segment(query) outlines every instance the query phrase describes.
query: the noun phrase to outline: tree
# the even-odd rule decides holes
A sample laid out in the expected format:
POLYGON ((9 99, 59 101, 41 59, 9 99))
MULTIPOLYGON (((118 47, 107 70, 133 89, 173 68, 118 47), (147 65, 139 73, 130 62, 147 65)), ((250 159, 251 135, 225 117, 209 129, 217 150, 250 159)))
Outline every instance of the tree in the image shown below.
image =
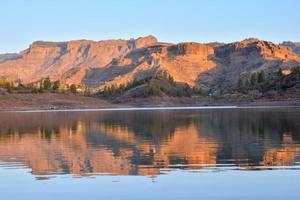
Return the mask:
POLYGON ((241 76, 240 76, 238 80, 238 88, 240 91, 243 87, 243 80, 241 76))
POLYGON ((191 97, 191 96, 193 92, 192 88, 187 84, 184 85, 184 90, 185 96, 190 97, 191 97))
POLYGON ((43 93, 44 89, 43 91, 43 80, 41 80, 40 83, 39 87, 38 92, 43 93))
POLYGON ((53 85, 53 90, 55 90, 55 91, 59 89, 60 87, 60 81, 58 80, 54 82, 53 85))
POLYGON ((77 92, 77 86, 74 84, 73 83, 70 87, 70 89, 71 93, 76 94, 77 92))
POLYGON ((282 77, 283 75, 282 69, 280 67, 276 73, 277 78, 278 77, 282 77))
POLYGON ((49 77, 48 77, 44 79, 43 82, 43 87, 45 90, 49 90, 51 87, 51 82, 49 77))
POLYGON ((35 87, 31 90, 31 93, 36 93, 41 92, 40 89, 39 89, 35 87))
POLYGON ((263 70, 259 72, 257 76, 257 82, 259 83, 263 83, 264 82, 266 78, 265 77, 265 73, 263 70))
POLYGON ((257 83, 257 73, 252 73, 251 76, 250 80, 250 84, 251 86, 255 86, 257 83))
POLYGON ((248 78, 246 77, 245 79, 244 86, 248 91, 250 84, 250 83, 248 78))
POLYGON ((176 82, 175 82, 173 77, 170 75, 168 75, 168 80, 170 83, 171 84, 174 86, 176 85, 176 82))
POLYGON ((117 90, 117 86, 114 84, 112 84, 111 87, 111 94, 114 95, 115 95, 117 90))
POLYGON ((292 74, 295 75, 300 75, 300 68, 298 65, 297 67, 293 67, 291 71, 292 74))
POLYGON ((205 96, 206 92, 204 88, 200 87, 195 87, 195 85, 192 89, 193 93, 197 95, 204 96, 205 96))
POLYGON ((13 85, 12 82, 8 82, 6 86, 7 91, 8 93, 12 93, 13 89, 13 85))
POLYGON ((148 83, 148 84, 144 92, 144 96, 146 97, 151 96, 158 96, 161 92, 160 86, 159 88, 157 85, 156 85, 152 83, 148 83))

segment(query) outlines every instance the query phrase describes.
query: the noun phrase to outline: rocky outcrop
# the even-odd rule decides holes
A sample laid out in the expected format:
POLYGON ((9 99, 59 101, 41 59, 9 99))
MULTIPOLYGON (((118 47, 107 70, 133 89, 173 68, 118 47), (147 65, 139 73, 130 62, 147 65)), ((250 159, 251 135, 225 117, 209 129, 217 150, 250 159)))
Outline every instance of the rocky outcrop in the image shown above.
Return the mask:
POLYGON ((217 62, 217 67, 211 71, 205 74, 205 76, 200 75, 199 79, 199 83, 208 85, 213 86, 211 85, 223 86, 235 84, 240 76, 243 75, 248 76, 246 75, 259 70, 265 70, 266 72, 270 72, 278 70, 279 68, 284 69, 289 69, 296 66, 300 64, 300 56, 294 53, 290 48, 272 43, 273 42, 262 41, 254 38, 250 38, 240 42, 237 42, 216 47, 215 50, 214 60, 217 62))
POLYGON ((208 45, 196 43, 181 43, 176 45, 170 44, 158 44, 135 50, 130 52, 124 57, 115 60, 106 67, 104 71, 97 70, 87 75, 86 80, 91 80, 92 76, 95 80, 100 77, 98 84, 93 85, 102 87, 109 84, 125 84, 135 78, 143 78, 148 76, 152 76, 159 71, 167 71, 173 77, 175 81, 186 83, 192 86, 215 87, 225 87, 236 84, 238 78, 241 74, 245 75, 250 74, 258 70, 275 71, 279 68, 288 69, 297 65, 300 63, 300 57, 289 48, 284 46, 277 45, 271 42, 263 41, 253 38, 242 41, 220 46, 216 45, 214 48, 208 45))
POLYGON ((131 46, 131 41, 123 40, 110 40, 95 42, 97 41, 83 40, 64 42, 51 42, 39 41, 35 42, 26 50, 22 51, 19 55, 22 59, 6 59, 5 62, 0 63, 0 74, 8 79, 13 80, 20 79, 26 83, 33 81, 35 81, 48 76, 52 79, 59 79, 69 83, 81 83, 86 71, 92 68, 100 68, 104 67, 112 61, 113 59, 121 57, 125 55, 130 51, 134 49, 149 45, 156 42, 155 38, 151 36, 134 40, 131 46))
POLYGON ((221 46, 216 48, 216 56, 221 58, 225 58, 229 56, 244 56, 246 57, 252 55, 268 58, 279 59, 294 58, 298 57, 291 50, 290 48, 272 43, 273 42, 261 41, 259 40, 254 38, 250 38, 240 42, 232 43, 227 45, 221 46))
POLYGON ((159 42, 158 41, 155 37, 150 35, 151 36, 141 37, 134 41, 134 44, 135 48, 138 48, 136 49, 140 48, 155 44, 155 43, 159 42))
POLYGON ((205 44, 194 43, 196 42, 174 44, 158 42, 156 38, 152 36, 147 36, 136 39, 124 40, 110 40, 100 41, 80 40, 65 42, 52 42, 38 41, 33 43, 28 49, 23 51, 16 55, 3 57, 0 56, 0 76, 12 80, 20 79, 26 83, 36 81, 48 76, 53 80, 61 80, 62 82, 79 84, 83 83, 91 87, 99 88, 112 84, 125 84, 135 78, 143 78, 152 76, 159 71, 166 71, 178 82, 186 83, 192 86, 217 87, 235 84, 240 75, 246 75, 259 70, 273 71, 279 68, 285 69, 289 69, 300 64, 300 55, 293 52, 291 48, 283 45, 277 45, 273 43, 252 38, 241 41, 228 44, 217 43, 205 44))
POLYGON ((200 56, 207 57, 213 54, 214 52, 213 48, 210 47, 206 45, 204 45, 197 43, 179 43, 181 44, 170 46, 168 49, 169 54, 176 56, 179 55, 196 55, 200 56))
POLYGON ((109 84, 125 84, 135 78, 143 78, 153 76, 160 71, 166 71, 178 82, 187 83, 191 85, 195 85, 199 74, 212 68, 215 67, 215 63, 211 60, 211 56, 213 56, 214 51, 212 47, 197 43, 181 43, 176 45, 170 44, 158 44, 134 50, 129 53, 124 57, 116 59, 103 69, 97 69, 90 71, 84 79, 87 84, 93 83, 93 87, 103 87, 109 84))
POLYGON ((286 46, 292 49, 295 53, 300 54, 300 42, 292 42, 289 41, 281 43, 282 46, 286 46))

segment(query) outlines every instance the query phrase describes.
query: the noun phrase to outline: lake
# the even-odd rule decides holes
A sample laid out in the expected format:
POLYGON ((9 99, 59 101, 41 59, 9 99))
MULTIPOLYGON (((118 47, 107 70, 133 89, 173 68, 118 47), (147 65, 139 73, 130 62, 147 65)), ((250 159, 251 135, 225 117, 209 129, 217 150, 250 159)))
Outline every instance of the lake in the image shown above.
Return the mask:
POLYGON ((94 199, 203 199, 300 199, 300 108, 285 107, 237 108, 186 109, 163 109, 71 111, 31 112, 0 112, 0 199, 26 200, 57 199, 69 200, 94 199))

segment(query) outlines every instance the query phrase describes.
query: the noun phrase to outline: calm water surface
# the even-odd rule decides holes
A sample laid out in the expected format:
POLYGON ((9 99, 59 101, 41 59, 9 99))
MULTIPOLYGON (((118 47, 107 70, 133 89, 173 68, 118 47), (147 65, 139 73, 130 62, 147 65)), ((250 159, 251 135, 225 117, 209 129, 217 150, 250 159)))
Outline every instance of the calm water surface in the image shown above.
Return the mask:
POLYGON ((0 199, 26 199, 31 200, 40 199, 165 199, 292 199, 300 199, 300 108, 277 108, 233 109, 181 110, 141 110, 86 112, 48 112, 20 113, 4 112, 0 113, 0 199))

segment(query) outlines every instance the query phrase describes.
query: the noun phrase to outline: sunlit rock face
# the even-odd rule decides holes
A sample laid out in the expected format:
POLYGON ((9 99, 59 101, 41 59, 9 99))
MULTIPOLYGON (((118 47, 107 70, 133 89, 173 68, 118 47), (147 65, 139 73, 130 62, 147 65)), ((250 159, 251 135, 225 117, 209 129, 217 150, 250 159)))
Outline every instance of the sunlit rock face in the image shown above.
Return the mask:
POLYGON ((281 43, 281 45, 286 46, 292 49, 295 53, 300 54, 300 42, 294 42, 289 41, 281 43))
POLYGON ((208 87, 229 86, 235 84, 240 75, 248 75, 259 70, 264 70, 267 72, 273 72, 280 68, 284 70, 289 70, 293 67, 300 65, 300 55, 296 53, 287 44, 279 45, 273 43, 252 38, 241 41, 228 44, 214 43, 216 44, 202 44, 194 42, 189 42, 174 44, 159 42, 154 36, 147 36, 136 39, 124 40, 105 40, 101 41, 79 40, 64 42, 49 42, 39 41, 35 42, 27 49, 18 54, 8 55, 0 55, 0 71, 1 77, 11 80, 21 80, 25 83, 33 82, 49 76, 52 80, 60 80, 66 83, 84 84, 97 89, 106 86, 114 84, 125 84, 131 81, 135 78, 140 78, 151 77, 161 71, 166 71, 173 77, 175 81, 188 84, 191 86, 203 86, 208 87))
POLYGON ((100 68, 105 66, 110 63, 112 59, 120 57, 128 53, 130 50, 147 46, 156 42, 156 38, 149 36, 144 38, 139 38, 136 40, 131 41, 125 40, 108 40, 100 41, 80 40, 65 42, 49 42, 39 41, 35 42, 27 49, 21 52, 18 59, 6 59, 5 62, 0 63, 0 71, 2 76, 12 80, 20 79, 26 83, 38 80, 49 76, 53 80, 59 79, 66 82, 73 83, 81 83, 86 72, 91 68, 100 68))
POLYGON ((212 167, 221 167, 229 164, 235 167, 252 170, 262 166, 285 166, 295 164, 300 155, 300 129, 298 125, 299 113, 271 112, 253 112, 245 111, 231 111, 230 115, 224 111, 180 111, 103 113, 64 113, 0 114, 0 163, 20 163, 32 169, 33 175, 43 175, 59 173, 78 175, 102 174, 131 175, 146 175, 155 176, 163 173, 164 169, 180 168, 185 169, 208 169, 212 167))

